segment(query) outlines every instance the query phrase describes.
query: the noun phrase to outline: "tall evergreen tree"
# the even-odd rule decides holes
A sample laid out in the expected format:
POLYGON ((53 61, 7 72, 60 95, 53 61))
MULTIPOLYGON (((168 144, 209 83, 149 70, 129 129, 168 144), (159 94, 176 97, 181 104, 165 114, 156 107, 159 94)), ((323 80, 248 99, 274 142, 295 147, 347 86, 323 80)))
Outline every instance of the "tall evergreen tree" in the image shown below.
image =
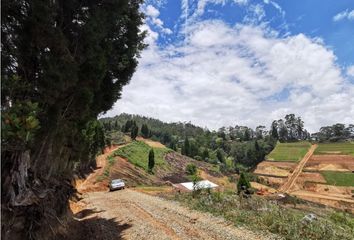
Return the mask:
POLYGON ((135 122, 134 121, 131 127, 131 131, 130 129, 131 133, 131 139, 134 140, 135 140, 138 135, 139 129, 135 122))
POLYGON ((279 139, 278 132, 278 126, 277 121, 273 121, 271 127, 271 134, 272 138, 277 140, 279 139))
POLYGON ((239 193, 250 188, 251 186, 251 185, 249 181, 243 171, 240 175, 240 177, 237 183, 237 192, 239 193))
MULTIPOLYGON (((20 216, 24 235, 20 238, 26 239, 30 236, 35 239, 39 237, 32 231, 47 222, 45 216, 53 215, 58 216, 62 213, 71 191, 67 179, 71 179, 72 171, 89 162, 92 156, 89 149, 96 149, 97 145, 85 144, 86 140, 99 140, 101 134, 93 123, 99 114, 109 110, 119 97, 122 87, 128 83, 137 66, 137 59, 144 46, 143 41, 144 35, 139 28, 143 22, 143 15, 140 11, 141 0, 111 1, 58 0, 54 1, 30 0, 2 1, 1 32, 1 79, 2 147, 1 152, 2 158, 1 171, 2 179, 11 179, 2 183, 2 203, 12 209, 4 214, 12 219, 3 219, 4 222, 18 221, 12 217, 20 216), (47 185, 52 189, 57 189, 56 194, 48 194, 47 185), (43 207, 50 202, 55 208, 43 207), (27 210, 35 214, 25 214, 27 210), (97 138, 90 133, 98 134, 97 138)), ((4 225, 2 230, 12 236, 8 225, 4 225)))
POLYGON ((185 153, 181 153, 187 156, 191 156, 191 151, 190 144, 188 138, 189 137, 186 137, 184 143, 183 150, 184 150, 183 152, 185 153))
POLYGON ((147 125, 148 124, 142 124, 141 131, 142 135, 144 138, 148 138, 150 133, 149 129, 147 125))
POLYGON ((149 172, 152 172, 153 169, 155 164, 154 150, 151 148, 149 152, 148 161, 148 166, 149 172))

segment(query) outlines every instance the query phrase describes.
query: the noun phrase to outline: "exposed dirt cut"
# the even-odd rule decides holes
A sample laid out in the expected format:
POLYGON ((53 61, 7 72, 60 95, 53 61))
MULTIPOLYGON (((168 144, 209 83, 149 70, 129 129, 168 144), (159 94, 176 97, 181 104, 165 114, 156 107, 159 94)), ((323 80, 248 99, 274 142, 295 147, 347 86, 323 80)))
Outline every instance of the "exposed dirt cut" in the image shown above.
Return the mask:
POLYGON ((123 179, 128 187, 131 187, 139 185, 160 185, 164 184, 164 181, 163 181, 156 176, 148 173, 143 169, 132 164, 125 159, 121 157, 115 157, 116 161, 115 162, 111 168, 110 173, 110 178, 113 179, 123 179))
POLYGON ((265 183, 269 186, 272 186, 273 188, 277 188, 284 184, 286 180, 286 178, 280 177, 282 178, 278 177, 261 176, 259 178, 265 183))
POLYGON ((268 186, 255 182, 251 182, 251 186, 259 191, 261 191, 264 193, 261 195, 273 194, 277 192, 278 191, 274 188, 272 188, 268 186))
POLYGON ((161 143, 157 141, 149 140, 151 139, 146 139, 142 137, 137 137, 137 140, 142 141, 151 147, 158 148, 166 148, 166 146, 161 143))
POLYGON ((256 169, 255 169, 254 173, 262 176, 277 177, 287 177, 294 170, 297 165, 297 163, 293 162, 285 162, 267 161, 262 161, 262 162, 258 164, 256 169))
POLYGON ((107 163, 106 159, 112 151, 113 151, 124 145, 120 145, 122 146, 116 146, 104 149, 104 154, 100 155, 96 158, 96 162, 97 168, 83 181, 79 179, 76 182, 76 187, 78 191, 78 192, 82 193, 96 191, 107 191, 108 189, 108 179, 103 179, 99 181, 98 182, 99 176, 102 176, 107 163))
POLYGON ((327 171, 325 170, 334 171, 354 171, 354 158, 353 156, 345 155, 313 155, 307 163, 305 167, 305 170, 316 171, 327 171))

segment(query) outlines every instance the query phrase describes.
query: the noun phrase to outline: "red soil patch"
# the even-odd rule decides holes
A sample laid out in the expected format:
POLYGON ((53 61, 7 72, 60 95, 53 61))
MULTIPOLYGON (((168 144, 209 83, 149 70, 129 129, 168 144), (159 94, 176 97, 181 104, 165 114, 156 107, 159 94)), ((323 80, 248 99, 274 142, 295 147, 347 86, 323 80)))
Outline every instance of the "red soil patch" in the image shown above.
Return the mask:
POLYGON ((263 183, 267 183, 265 184, 274 187, 272 188, 277 188, 282 185, 284 184, 287 179, 287 178, 271 177, 260 176, 259 178, 265 182, 263 183))
POLYGON ((109 155, 113 151, 125 145, 116 145, 114 146, 108 147, 104 150, 104 154, 100 155, 96 158, 96 162, 97 168, 92 171, 94 172, 87 176, 88 177, 84 180, 77 180, 75 184, 78 191, 78 192, 82 193, 98 191, 108 191, 108 185, 109 181, 108 179, 104 179, 98 182, 98 178, 103 175, 103 174, 107 161, 106 159, 109 155))
POLYGON ((318 171, 324 171, 328 170, 335 171, 354 171, 354 158, 353 156, 343 155, 313 155, 307 163, 305 167, 305 170, 318 171))
POLYGON ((157 141, 149 140, 151 139, 146 139, 142 137, 137 137, 136 139, 140 141, 142 141, 151 147, 160 148, 166 148, 166 146, 161 143, 157 141))
POLYGON ((110 178, 115 179, 119 178, 124 180, 126 184, 126 186, 131 187, 133 187, 139 185, 161 185, 165 183, 159 179, 154 175, 148 173, 143 169, 132 164, 125 159, 121 157, 115 157, 116 161, 114 165, 111 167, 110 174, 110 178))
POLYGON ((259 163, 257 167, 259 166, 260 167, 275 166, 275 167, 287 170, 289 170, 293 171, 297 165, 297 163, 287 162, 283 162, 267 161, 261 161, 263 162, 259 163))
POLYGON ((256 174, 263 175, 267 175, 271 177, 287 177, 295 168, 297 164, 297 163, 284 162, 264 161, 258 164, 256 170, 253 172, 256 174))
POLYGON ((324 183, 326 183, 326 181, 322 175, 323 174, 321 174, 317 172, 302 172, 297 180, 297 184, 304 184, 306 182, 324 183))

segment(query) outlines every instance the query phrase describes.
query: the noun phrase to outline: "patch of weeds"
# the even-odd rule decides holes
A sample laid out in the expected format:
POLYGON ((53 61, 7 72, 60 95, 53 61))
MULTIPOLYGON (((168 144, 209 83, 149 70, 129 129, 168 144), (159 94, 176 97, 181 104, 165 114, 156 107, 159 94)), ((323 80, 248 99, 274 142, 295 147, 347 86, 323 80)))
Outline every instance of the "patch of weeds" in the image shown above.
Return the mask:
POLYGON ((305 217, 309 212, 286 208, 256 196, 248 199, 240 198, 237 194, 201 191, 199 195, 189 193, 176 195, 176 199, 189 207, 194 209, 212 213, 217 216, 221 216, 238 226, 243 226, 252 230, 265 231, 273 233, 290 240, 311 239, 325 239, 332 240, 339 239, 343 240, 350 239, 354 236, 353 217, 340 213, 334 213, 331 215, 317 216, 316 220, 307 221, 305 217))

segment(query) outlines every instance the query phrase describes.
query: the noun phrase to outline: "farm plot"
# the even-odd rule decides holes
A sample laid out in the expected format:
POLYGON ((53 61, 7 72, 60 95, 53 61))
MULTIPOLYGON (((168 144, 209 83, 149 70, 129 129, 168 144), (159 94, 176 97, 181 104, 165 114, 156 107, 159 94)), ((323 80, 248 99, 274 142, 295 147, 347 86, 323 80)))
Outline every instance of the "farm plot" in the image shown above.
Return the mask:
POLYGON ((342 155, 349 155, 353 157, 354 157, 354 142, 342 142, 340 143, 320 143, 315 151, 314 155, 321 155, 325 154, 325 155, 329 154, 342 155))
POLYGON ((301 160, 306 154, 311 146, 310 142, 306 142, 302 141, 303 142, 285 143, 280 143, 278 142, 276 146, 270 154, 266 156, 267 161, 268 160, 275 161, 286 161, 297 162, 301 160))
POLYGON ((324 177, 328 185, 343 186, 354 187, 354 173, 348 172, 343 172, 327 171, 323 171, 325 172, 321 172, 321 173, 324 177))
POLYGON ((267 161, 263 161, 257 165, 257 167, 254 173, 260 175, 278 177, 286 177, 291 173, 289 172, 293 171, 296 166, 296 163, 288 162, 281 162, 267 161))
POLYGON ((307 171, 334 171, 349 172, 354 171, 354 157, 347 155, 331 155, 326 154, 328 155, 313 155, 307 163, 304 170, 307 171))

